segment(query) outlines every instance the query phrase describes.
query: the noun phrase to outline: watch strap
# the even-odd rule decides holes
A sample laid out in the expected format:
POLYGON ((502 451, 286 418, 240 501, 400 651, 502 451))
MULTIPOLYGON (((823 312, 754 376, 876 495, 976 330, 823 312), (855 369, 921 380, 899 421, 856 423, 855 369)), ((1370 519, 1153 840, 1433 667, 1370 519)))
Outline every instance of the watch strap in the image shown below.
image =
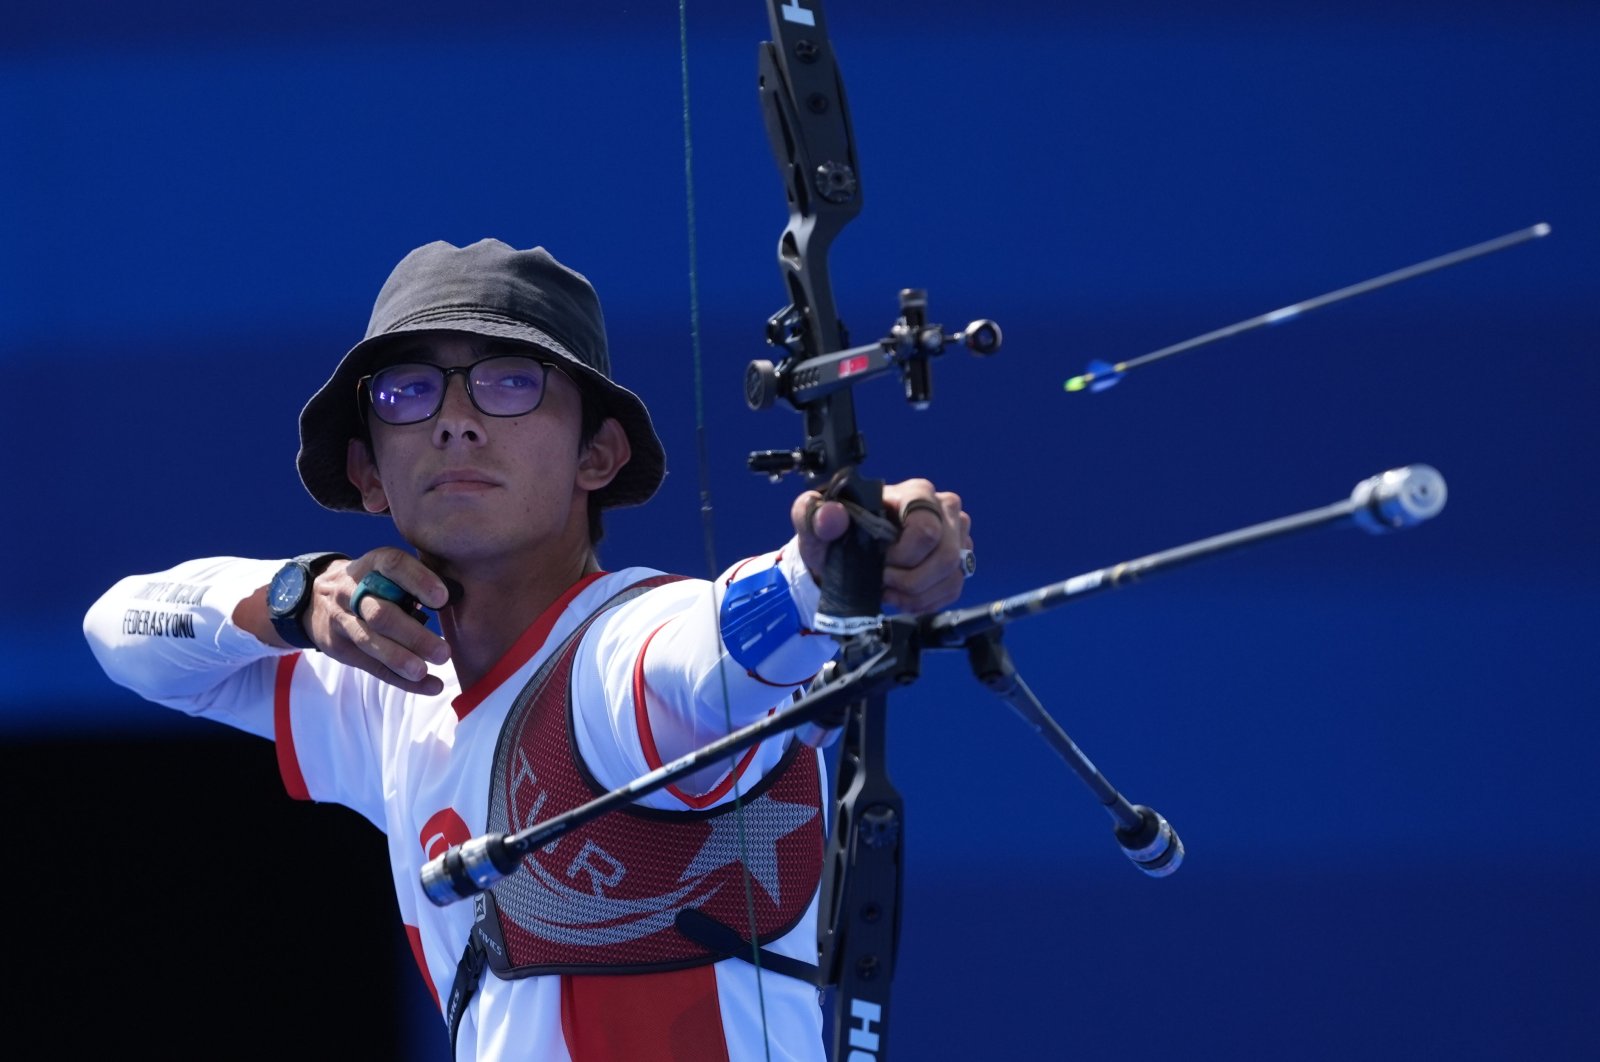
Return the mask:
POLYGON ((303 616, 310 604, 312 585, 315 579, 333 560, 349 560, 348 556, 334 551, 324 551, 298 555, 287 562, 285 567, 294 566, 302 568, 306 573, 306 582, 300 597, 289 610, 279 612, 269 607, 270 621, 279 637, 292 646, 302 649, 313 649, 315 645, 305 630, 302 622, 303 616))

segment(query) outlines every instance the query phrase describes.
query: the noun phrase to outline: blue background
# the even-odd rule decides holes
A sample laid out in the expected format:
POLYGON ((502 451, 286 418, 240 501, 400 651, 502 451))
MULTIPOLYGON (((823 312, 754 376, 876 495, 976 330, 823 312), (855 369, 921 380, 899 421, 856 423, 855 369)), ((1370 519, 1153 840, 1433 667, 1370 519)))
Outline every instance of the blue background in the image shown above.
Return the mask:
MULTIPOLYGON (((1439 468, 1451 497, 1437 521, 1385 539, 1332 528, 1221 557, 1014 624, 1006 641, 1031 688, 1124 795, 1162 810, 1189 846, 1182 872, 1153 882, 1127 866, 1088 794, 1047 747, 945 653, 892 702, 891 771, 907 802, 906 886, 894 1029, 896 1058, 1590 1058, 1597 975, 1597 457, 1600 12, 1592 3, 1057 4, 924 2, 828 6, 856 129, 866 204, 831 258, 840 314, 862 342, 891 325, 900 287, 926 287, 934 320, 998 319, 1006 348, 988 361, 955 352, 936 362, 933 407, 913 413, 889 379, 863 385, 856 401, 875 477, 928 476, 964 495, 982 562, 964 603, 1004 596, 1225 530, 1339 500, 1363 477, 1413 461, 1439 468), (1091 357, 1119 360, 1542 220, 1551 237, 1144 368, 1099 397, 1061 390, 1091 357)), ((0 723, 12 847, 13 953, 35 956, 16 1013, 47 1020, 64 1054, 147 1039, 176 1058, 295 1051, 307 1057, 440 1057, 444 1039, 399 936, 377 836, 343 810, 294 806, 278 790, 269 746, 148 706, 102 678, 78 631, 84 608, 117 577, 200 555, 360 551, 392 540, 383 521, 319 511, 295 478, 295 413, 362 330, 378 285, 406 250, 433 239, 541 244, 591 277, 604 297, 617 372, 653 409, 672 473, 648 509, 613 514, 601 559, 703 573, 690 272, 694 266, 718 562, 781 542, 793 492, 746 472, 744 454, 802 440, 792 410, 747 411, 741 378, 784 294, 773 253, 787 214, 756 101, 755 62, 767 15, 755 0, 690 5, 688 43, 697 239, 690 258, 677 5, 344 4, 335 12, 302 0, 242 11, 170 0, 115 9, 71 2, 10 13, 0 50, 0 349, 17 449, 7 464, 0 723)))

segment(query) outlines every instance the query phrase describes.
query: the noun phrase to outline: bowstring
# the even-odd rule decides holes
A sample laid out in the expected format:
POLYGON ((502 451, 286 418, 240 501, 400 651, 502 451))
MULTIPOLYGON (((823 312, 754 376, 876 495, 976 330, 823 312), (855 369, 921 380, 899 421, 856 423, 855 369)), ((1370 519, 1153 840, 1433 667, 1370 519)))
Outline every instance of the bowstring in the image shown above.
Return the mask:
MULTIPOLYGON (((690 324, 701 518, 708 578, 713 605, 720 571, 716 561, 714 541, 714 511, 711 497, 709 451, 705 417, 697 257, 697 238, 688 55, 686 0, 678 0, 681 90, 683 115, 690 324)), ((733 783, 735 820, 752 959, 756 972, 757 995, 766 1060, 771 1062, 771 1048, 765 1006, 763 980, 740 780, 735 773, 733 783)), ((721 688, 726 733, 734 730, 718 610, 714 607, 711 611, 718 652, 717 667, 721 688)), ((737 755, 729 758, 730 774, 737 771, 737 755)))

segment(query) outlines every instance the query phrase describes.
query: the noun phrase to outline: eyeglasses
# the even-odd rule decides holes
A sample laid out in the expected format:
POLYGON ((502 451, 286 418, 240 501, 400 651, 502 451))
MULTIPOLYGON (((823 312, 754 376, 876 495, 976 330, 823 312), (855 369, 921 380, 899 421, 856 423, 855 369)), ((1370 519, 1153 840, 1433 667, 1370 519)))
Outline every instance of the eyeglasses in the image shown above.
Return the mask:
POLYGON ((451 375, 462 374, 470 401, 479 412, 492 417, 522 416, 538 408, 544 396, 550 364, 522 355, 496 355, 463 367, 445 367, 424 363, 400 363, 359 379, 358 387, 380 420, 395 426, 427 421, 440 411, 451 375))

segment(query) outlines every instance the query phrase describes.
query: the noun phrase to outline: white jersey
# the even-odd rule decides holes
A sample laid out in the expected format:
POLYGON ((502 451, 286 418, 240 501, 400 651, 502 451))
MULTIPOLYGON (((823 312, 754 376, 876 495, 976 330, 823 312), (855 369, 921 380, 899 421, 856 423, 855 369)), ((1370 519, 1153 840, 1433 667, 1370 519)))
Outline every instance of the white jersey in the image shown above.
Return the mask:
MULTIPOLYGON (((398 905, 419 966, 436 1000, 448 995, 474 916, 471 900, 438 908, 420 891, 421 868, 448 848, 486 832, 491 771, 503 719, 535 670, 595 609, 632 583, 661 573, 641 567, 587 577, 545 611, 479 683, 462 691, 449 664, 434 668, 445 689, 435 698, 410 694, 315 652, 287 652, 263 644, 230 620, 237 603, 267 583, 281 562, 215 557, 120 581, 89 610, 84 627, 92 648, 110 677, 150 700, 275 740, 281 776, 292 797, 349 806, 386 833, 398 905)), ((776 565, 786 574, 801 616, 813 616, 818 593, 792 545, 777 553, 749 559, 714 582, 682 580, 642 593, 597 619, 580 643, 572 677, 572 712, 579 756, 600 786, 613 790, 728 731, 783 705, 837 649, 829 638, 794 636, 764 661, 758 676, 722 657, 717 636, 720 593, 732 577, 776 565), (649 711, 635 712, 635 684, 642 679, 649 711)), ((683 971, 603 977, 545 975, 504 981, 486 971, 460 1025, 456 1057, 513 1062, 612 1059, 597 1042, 594 1015, 606 1023, 647 1022, 666 1016, 683 1026, 666 1058, 820 1061, 825 1057, 817 989, 796 979, 762 970, 739 958, 683 971)), ((723 768, 642 797, 639 805, 667 810, 701 808, 732 800, 778 763, 791 737, 785 733, 760 745, 734 786, 723 768)), ((816 960, 816 895, 803 919, 768 949, 813 964, 816 960)), ((570 873, 579 881, 596 870, 576 861, 570 873)))

